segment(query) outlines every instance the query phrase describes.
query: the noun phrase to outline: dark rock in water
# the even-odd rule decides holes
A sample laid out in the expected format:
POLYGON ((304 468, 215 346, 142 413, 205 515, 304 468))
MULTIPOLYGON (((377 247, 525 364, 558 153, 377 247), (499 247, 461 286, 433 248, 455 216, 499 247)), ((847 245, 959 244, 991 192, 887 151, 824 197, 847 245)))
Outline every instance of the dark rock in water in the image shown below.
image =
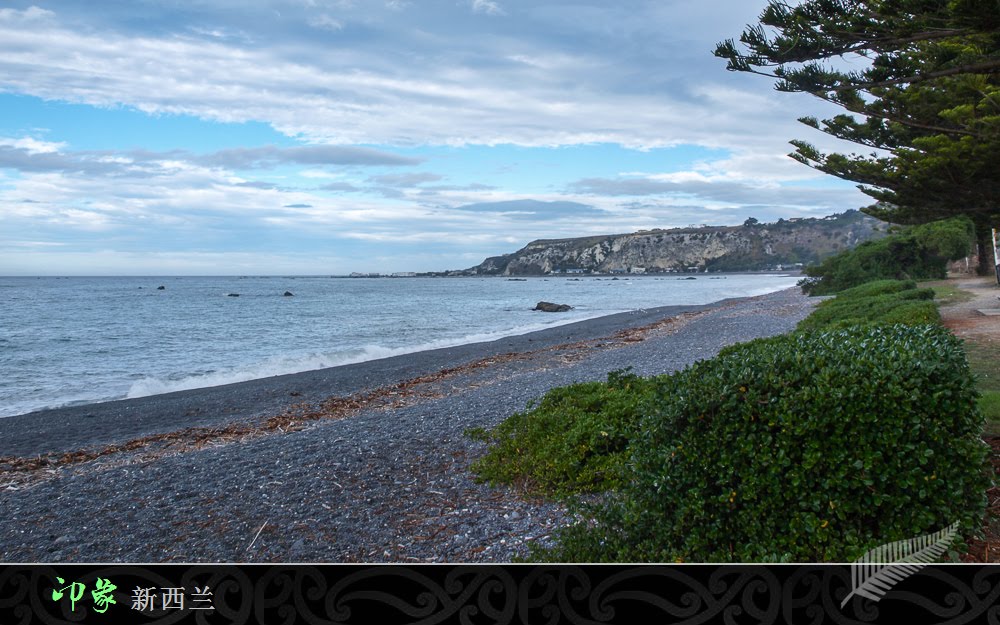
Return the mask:
POLYGON ((691 276, 683 278, 678 278, 678 280, 695 280, 698 278, 691 276))
POLYGON ((294 294, 289 291, 285 291, 283 295, 285 297, 292 297, 293 295, 294 294))
POLYGON ((241 294, 235 293, 227 293, 228 297, 239 297, 240 295, 241 294))
POLYGON ((537 306, 531 310, 547 312, 563 312, 571 310, 573 308, 566 304, 555 304, 550 302, 540 301, 535 305, 537 306))
POLYGON ((157 290, 165 290, 165 286, 161 286, 163 285, 157 287, 157 290))

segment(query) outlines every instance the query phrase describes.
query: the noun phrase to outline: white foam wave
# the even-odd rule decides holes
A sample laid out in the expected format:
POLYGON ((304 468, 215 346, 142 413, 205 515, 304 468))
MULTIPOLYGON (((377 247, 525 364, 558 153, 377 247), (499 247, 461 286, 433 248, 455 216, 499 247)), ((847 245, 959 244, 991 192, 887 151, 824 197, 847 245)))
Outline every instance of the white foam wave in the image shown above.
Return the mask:
POLYGON ((368 345, 355 349, 334 352, 279 356, 242 367, 172 378, 147 377, 133 383, 125 397, 131 399, 179 391, 218 386, 258 379, 357 363, 430 350, 491 341, 512 336, 516 336, 609 314, 609 310, 590 314, 584 313, 568 318, 555 319, 548 322, 500 331, 473 334, 449 339, 443 339, 400 347, 387 347, 379 345, 368 345))

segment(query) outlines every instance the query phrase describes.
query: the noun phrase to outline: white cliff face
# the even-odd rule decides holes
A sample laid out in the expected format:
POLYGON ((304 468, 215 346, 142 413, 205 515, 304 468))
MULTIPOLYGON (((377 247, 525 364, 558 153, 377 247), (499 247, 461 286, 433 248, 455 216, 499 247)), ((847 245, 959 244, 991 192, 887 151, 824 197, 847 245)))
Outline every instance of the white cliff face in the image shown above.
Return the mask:
POLYGON ((685 271, 693 268, 736 271, 774 268, 778 265, 813 262, 881 234, 880 222, 854 210, 843 214, 820 219, 807 219, 749 226, 715 227, 646 231, 638 233, 569 239, 533 241, 516 253, 488 259, 471 271, 481 274, 538 275, 570 270, 600 273, 635 270, 648 272, 685 271))

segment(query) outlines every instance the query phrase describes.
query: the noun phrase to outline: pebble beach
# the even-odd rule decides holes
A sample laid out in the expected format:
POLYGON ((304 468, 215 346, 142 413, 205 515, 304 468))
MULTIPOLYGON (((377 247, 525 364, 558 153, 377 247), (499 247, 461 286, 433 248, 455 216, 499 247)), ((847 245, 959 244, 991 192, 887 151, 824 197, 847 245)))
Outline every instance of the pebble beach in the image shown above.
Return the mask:
POLYGON ((529 543, 548 541, 559 527, 574 521, 562 505, 525 497, 518 489, 477 484, 467 468, 486 448, 462 434, 468 427, 493 427, 552 388, 581 381, 605 379, 609 371, 631 367, 634 374, 653 375, 680 369, 730 344, 791 331, 815 304, 795 289, 701 306, 673 306, 612 315, 503 339, 228 385, 0 418, 0 560, 7 563, 64 562, 506 562, 526 554, 529 543))

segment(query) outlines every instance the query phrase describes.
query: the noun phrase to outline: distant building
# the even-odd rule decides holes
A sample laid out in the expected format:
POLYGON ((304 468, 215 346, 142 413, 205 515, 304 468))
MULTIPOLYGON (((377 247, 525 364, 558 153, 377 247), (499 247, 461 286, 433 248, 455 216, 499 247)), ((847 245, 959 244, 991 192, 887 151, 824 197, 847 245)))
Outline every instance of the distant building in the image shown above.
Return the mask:
POLYGON ((414 277, 417 275, 416 272, 396 272, 390 275, 393 277, 399 278, 404 277, 414 277))

